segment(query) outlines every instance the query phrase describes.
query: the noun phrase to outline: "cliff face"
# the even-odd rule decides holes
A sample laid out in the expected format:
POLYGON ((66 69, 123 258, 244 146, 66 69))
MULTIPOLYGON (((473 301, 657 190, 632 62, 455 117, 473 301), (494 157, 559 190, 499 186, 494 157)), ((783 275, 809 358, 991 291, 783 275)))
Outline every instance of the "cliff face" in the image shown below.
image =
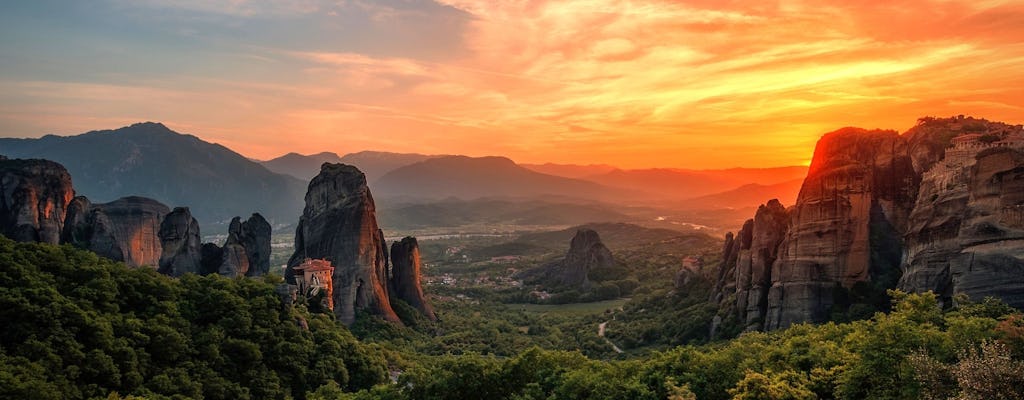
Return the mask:
POLYGON ((311 181, 305 198, 306 204, 296 232, 294 253, 289 261, 285 276, 289 282, 294 283, 294 268, 306 258, 327 259, 335 266, 333 277, 334 312, 343 323, 350 324, 354 322, 356 309, 365 309, 388 320, 397 322, 398 318, 391 307, 387 293, 387 258, 383 236, 377 225, 374 201, 367 186, 364 174, 354 167, 342 164, 325 164, 321 168, 321 172, 311 181))
POLYGON ((895 131, 869 131, 853 128, 845 128, 826 135, 818 142, 809 172, 790 217, 789 230, 780 246, 778 261, 770 290, 765 326, 769 329, 785 328, 796 322, 825 320, 834 301, 832 295, 838 285, 848 289, 857 283, 870 281, 873 276, 890 275, 899 268, 900 258, 899 246, 890 238, 899 238, 899 228, 905 226, 916 196, 919 178, 915 173, 907 144, 895 131))
POLYGON ((189 273, 197 274, 201 272, 202 248, 198 223, 187 207, 177 207, 166 216, 160 226, 158 234, 162 247, 162 252, 159 263, 159 272, 177 277, 189 273))
POLYGON ((1024 304, 1024 157, 1024 129, 970 118, 925 119, 905 134, 848 128, 824 135, 819 142, 796 204, 786 213, 779 204, 762 206, 753 220, 744 225, 735 238, 727 236, 723 251, 723 263, 711 298, 723 307, 733 307, 748 329, 780 329, 801 321, 821 322, 850 298, 835 298, 836 293, 858 293, 866 285, 879 290, 898 286, 907 291, 936 290, 946 301, 959 292, 976 299, 992 295, 1021 308, 1024 304), (771 285, 765 298, 766 278, 771 285))
POLYGON ((906 235, 907 252, 900 287, 906 290, 917 291, 934 290, 947 303, 955 294, 963 293, 977 300, 991 295, 1019 308, 1024 307, 1024 195, 1024 152, 1010 147, 993 147, 961 160, 955 156, 926 173, 912 219, 912 224, 906 235))
POLYGON ((66 208, 74 196, 70 175, 64 167, 54 162, 45 160, 0 159, 0 233, 16 241, 58 244, 63 230, 66 208))
POLYGON ((86 249, 116 261, 122 261, 133 267, 146 265, 157 268, 162 252, 162 246, 158 234, 163 219, 171 211, 168 207, 154 200, 141 197, 128 197, 101 204, 91 204, 86 198, 79 196, 70 203, 66 217, 63 241, 86 249))
POLYGON ((778 258, 779 246, 788 231, 788 215, 786 210, 778 200, 773 200, 759 207, 750 229, 749 246, 736 269, 736 285, 737 307, 741 320, 746 320, 746 330, 759 330, 763 328, 763 320, 769 306, 769 291, 772 285, 773 266, 778 258))
POLYGON ((436 320, 436 316, 431 306, 424 297, 420 279, 422 266, 417 240, 412 237, 407 237, 392 244, 390 258, 392 265, 390 282, 391 286, 391 294, 411 305, 431 320, 436 320))

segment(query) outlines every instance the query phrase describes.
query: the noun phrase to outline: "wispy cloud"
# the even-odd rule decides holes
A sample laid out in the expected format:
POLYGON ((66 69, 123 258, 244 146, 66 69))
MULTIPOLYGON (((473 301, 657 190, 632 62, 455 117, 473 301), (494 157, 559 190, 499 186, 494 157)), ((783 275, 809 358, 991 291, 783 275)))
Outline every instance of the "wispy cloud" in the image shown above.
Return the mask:
POLYGON ((99 99, 89 111, 98 117, 147 114, 199 128, 253 156, 268 157, 284 149, 301 151, 374 149, 508 155, 523 161, 602 162, 631 166, 725 167, 798 164, 807 159, 819 134, 846 125, 901 129, 923 115, 973 114, 1016 122, 1024 121, 1024 44, 1024 5, 1016 1, 918 0, 906 2, 655 0, 447 0, 327 1, 297 0, 216 2, 144 0, 123 7, 217 15, 249 21, 247 32, 282 31, 239 43, 223 35, 209 41, 237 53, 231 58, 201 58, 202 71, 121 85, 37 80, 5 86, 0 105, 8 111, 56 107, 99 99))

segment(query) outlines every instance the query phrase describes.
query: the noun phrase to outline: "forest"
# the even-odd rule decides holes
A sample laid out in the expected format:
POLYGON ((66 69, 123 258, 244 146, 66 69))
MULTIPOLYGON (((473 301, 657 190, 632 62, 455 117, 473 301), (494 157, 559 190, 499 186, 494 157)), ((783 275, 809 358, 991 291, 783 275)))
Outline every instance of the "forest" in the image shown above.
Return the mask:
MULTIPOLYGON (((748 332, 731 339, 703 342, 611 357, 566 350, 579 344, 522 340, 523 331, 486 328, 486 319, 478 328, 490 332, 480 343, 509 341, 509 346, 497 351, 475 346, 453 346, 462 340, 449 336, 447 350, 428 353, 421 350, 435 345, 437 325, 386 326, 365 315, 349 330, 328 314, 285 300, 274 290, 279 278, 252 279, 189 275, 176 280, 147 269, 132 269, 69 246, 17 243, 0 237, 0 393, 0 398, 68 399, 264 399, 710 399, 1024 399, 1024 315, 992 298, 973 302, 961 297, 955 307, 943 309, 933 293, 909 294, 891 290, 892 310, 858 321, 817 325, 802 324, 771 333, 748 332)), ((481 324, 468 318, 447 322, 449 329, 459 324, 481 324)))

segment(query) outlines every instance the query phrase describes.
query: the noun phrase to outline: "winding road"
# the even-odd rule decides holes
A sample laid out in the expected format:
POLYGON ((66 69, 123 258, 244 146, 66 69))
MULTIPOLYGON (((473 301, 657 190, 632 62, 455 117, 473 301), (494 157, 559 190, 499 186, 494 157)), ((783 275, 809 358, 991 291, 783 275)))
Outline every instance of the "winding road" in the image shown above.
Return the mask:
POLYGON ((605 336, 606 325, 611 321, 607 321, 599 324, 598 329, 598 336, 605 340, 608 344, 612 346, 613 350, 617 353, 622 353, 624 352, 605 336))

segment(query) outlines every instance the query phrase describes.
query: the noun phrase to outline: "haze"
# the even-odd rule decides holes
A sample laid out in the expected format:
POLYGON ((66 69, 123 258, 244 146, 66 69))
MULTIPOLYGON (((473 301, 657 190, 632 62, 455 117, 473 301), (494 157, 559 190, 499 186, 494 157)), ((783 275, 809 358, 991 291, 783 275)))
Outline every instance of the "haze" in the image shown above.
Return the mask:
POLYGON ((845 126, 905 130, 918 116, 967 114, 1003 121, 1023 121, 1024 3, 1005 1, 812 2, 796 1, 486 1, 452 0, 315 1, 311 0, 234 1, 105 0, 85 2, 39 0, 4 4, 0 13, 0 137, 35 137, 111 128, 149 120, 220 143, 253 158, 268 159, 290 151, 305 153, 374 150, 439 154, 504 155, 521 162, 604 163, 629 168, 656 167, 715 168, 806 164, 821 133, 845 126))

